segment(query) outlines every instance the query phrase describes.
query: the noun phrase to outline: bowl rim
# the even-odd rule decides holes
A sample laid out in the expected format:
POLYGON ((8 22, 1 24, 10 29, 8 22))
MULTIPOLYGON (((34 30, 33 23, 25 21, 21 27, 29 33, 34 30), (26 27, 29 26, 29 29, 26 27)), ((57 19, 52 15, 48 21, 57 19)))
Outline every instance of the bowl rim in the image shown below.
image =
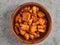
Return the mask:
POLYGON ((20 42, 28 44, 34 44, 40 42, 41 42, 47 38, 51 31, 52 27, 52 21, 49 11, 48 13, 48 9, 47 9, 42 5, 40 3, 32 2, 25 2, 27 3, 23 3, 23 4, 18 6, 13 12, 10 20, 11 24, 10 23, 11 29, 12 31, 15 36, 20 42), (21 37, 17 36, 17 35, 14 31, 13 26, 12 22, 13 24, 13 19, 15 14, 19 9, 20 7, 25 5, 29 5, 30 4, 39 5, 41 7, 46 11, 47 11, 48 15, 49 13, 50 21, 49 30, 47 34, 40 40, 35 42, 29 42, 31 43, 27 42, 26 42, 19 38, 21 37))

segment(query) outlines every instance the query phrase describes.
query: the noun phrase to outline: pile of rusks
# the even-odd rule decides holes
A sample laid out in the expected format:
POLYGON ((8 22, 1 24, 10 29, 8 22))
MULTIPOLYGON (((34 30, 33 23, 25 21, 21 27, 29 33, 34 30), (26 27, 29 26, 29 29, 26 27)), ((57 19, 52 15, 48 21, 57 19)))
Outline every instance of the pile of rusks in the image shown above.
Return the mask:
POLYGON ((45 33, 46 32, 47 24, 47 20, 45 16, 46 16, 43 11, 41 11, 39 7, 35 6, 27 6, 23 8, 19 11, 19 13, 15 16, 14 23, 15 21, 14 26, 14 30, 17 35, 21 35, 22 36, 27 40, 31 39, 32 40, 36 38, 42 37, 41 36, 40 32, 41 33, 45 33))

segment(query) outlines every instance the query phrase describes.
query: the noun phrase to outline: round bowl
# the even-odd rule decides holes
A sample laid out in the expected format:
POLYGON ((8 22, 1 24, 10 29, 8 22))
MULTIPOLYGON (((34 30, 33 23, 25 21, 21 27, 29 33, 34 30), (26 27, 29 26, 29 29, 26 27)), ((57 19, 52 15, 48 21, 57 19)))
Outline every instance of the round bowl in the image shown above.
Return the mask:
POLYGON ((49 13, 45 7, 40 4, 33 2, 28 2, 26 3, 25 3, 17 7, 14 11, 11 17, 11 27, 12 31, 17 39, 21 42, 29 44, 34 44, 42 41, 47 38, 47 37, 51 31, 52 23, 51 17, 49 13), (20 10, 24 7, 26 6, 30 6, 28 5, 37 6, 41 9, 40 10, 44 12, 48 21, 48 25, 47 30, 43 37, 41 38, 39 38, 31 40, 26 40, 22 37, 21 36, 19 37, 14 31, 14 18, 18 12, 20 10))

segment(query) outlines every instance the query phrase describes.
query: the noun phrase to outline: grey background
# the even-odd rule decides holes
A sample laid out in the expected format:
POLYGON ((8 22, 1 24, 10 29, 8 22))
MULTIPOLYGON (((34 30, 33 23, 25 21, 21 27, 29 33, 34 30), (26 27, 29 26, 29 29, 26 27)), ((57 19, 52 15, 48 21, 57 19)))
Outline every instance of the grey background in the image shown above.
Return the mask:
POLYGON ((0 0, 0 45, 60 45, 60 0, 0 0), (51 15, 52 21, 52 30, 49 36, 43 41, 39 43, 35 44, 24 44, 19 42, 14 36, 11 30, 10 25, 10 18, 13 11, 16 7, 26 2, 37 2, 41 4, 47 8, 51 15))

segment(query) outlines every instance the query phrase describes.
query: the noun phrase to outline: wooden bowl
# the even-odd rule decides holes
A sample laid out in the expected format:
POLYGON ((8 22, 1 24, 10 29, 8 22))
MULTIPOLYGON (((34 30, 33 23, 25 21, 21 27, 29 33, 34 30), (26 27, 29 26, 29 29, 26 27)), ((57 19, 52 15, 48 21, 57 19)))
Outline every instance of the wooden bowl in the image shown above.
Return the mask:
MULTIPOLYGON (((51 31, 52 23, 51 17, 49 13, 45 7, 44 7, 40 4, 33 2, 27 2, 29 3, 25 3, 17 7, 13 13, 11 17, 11 27, 12 31, 17 39, 21 42, 29 44, 34 44, 42 41, 47 38, 47 37, 51 31), (48 21, 48 25, 46 33, 44 35, 43 34, 41 38, 39 38, 31 40, 26 40, 22 37, 20 35, 20 37, 15 33, 14 28, 14 19, 19 10, 20 10, 24 7, 29 6, 29 5, 34 6, 32 5, 37 6, 41 9, 39 10, 43 11, 46 15, 46 17, 48 21)), ((23 32, 22 31, 22 33, 23 33, 23 32)))

